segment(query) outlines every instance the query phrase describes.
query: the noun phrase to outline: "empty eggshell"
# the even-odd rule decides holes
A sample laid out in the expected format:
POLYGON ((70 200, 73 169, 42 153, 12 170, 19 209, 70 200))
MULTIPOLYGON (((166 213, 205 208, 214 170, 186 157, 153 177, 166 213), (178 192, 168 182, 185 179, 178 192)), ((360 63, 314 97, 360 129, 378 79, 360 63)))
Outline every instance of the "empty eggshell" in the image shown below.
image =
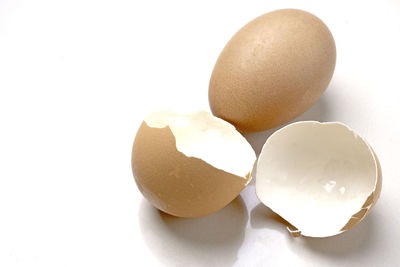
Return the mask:
POLYGON ((209 86, 209 103, 213 114, 231 123, 242 132, 251 132, 265 130, 278 126, 291 120, 303 113, 317 101, 329 84, 335 68, 336 56, 335 42, 329 29, 319 18, 305 11, 293 9, 282 9, 265 14, 251 21, 235 34, 222 51, 214 67, 209 86))
POLYGON ((218 210, 225 206, 238 196, 251 179, 251 174, 256 158, 254 150, 242 135, 236 131, 234 126, 204 111, 200 111, 189 115, 184 115, 166 111, 153 113, 144 120, 137 133, 132 150, 132 169, 138 188, 151 204, 164 212, 180 217, 196 217, 206 215, 218 210))
POLYGON ((382 174, 378 158, 367 142, 351 129, 342 123, 334 122, 322 123, 311 121, 304 121, 291 124, 277 131, 267 139, 258 160, 255 185, 257 195, 261 202, 273 210, 297 229, 291 231, 293 235, 300 235, 312 237, 324 237, 336 235, 349 229, 358 223, 369 213, 379 197, 382 184, 382 174))

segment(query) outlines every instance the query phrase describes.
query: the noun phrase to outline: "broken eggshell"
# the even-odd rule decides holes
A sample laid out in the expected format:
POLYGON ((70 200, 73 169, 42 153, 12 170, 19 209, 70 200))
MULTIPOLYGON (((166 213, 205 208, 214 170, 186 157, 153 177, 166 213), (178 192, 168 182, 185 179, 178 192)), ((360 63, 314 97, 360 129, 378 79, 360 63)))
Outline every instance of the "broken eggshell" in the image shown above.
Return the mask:
POLYGON ((372 209, 379 197, 382 185, 382 172, 377 156, 367 142, 346 125, 336 122, 321 123, 313 121, 304 121, 291 124, 277 131, 269 137, 261 151, 257 165, 255 186, 257 195, 261 202, 270 208, 292 225, 294 229, 287 228, 293 236, 326 237, 341 233, 351 228, 363 219, 372 209))
POLYGON ((201 111, 186 115, 165 111, 153 113, 144 120, 137 133, 132 150, 132 168, 135 180, 139 189, 145 198, 155 207, 167 213, 180 217, 197 217, 209 214, 222 208, 238 196, 251 179, 251 172, 256 160, 255 152, 245 138, 236 130, 234 126, 216 117, 205 111, 201 111))

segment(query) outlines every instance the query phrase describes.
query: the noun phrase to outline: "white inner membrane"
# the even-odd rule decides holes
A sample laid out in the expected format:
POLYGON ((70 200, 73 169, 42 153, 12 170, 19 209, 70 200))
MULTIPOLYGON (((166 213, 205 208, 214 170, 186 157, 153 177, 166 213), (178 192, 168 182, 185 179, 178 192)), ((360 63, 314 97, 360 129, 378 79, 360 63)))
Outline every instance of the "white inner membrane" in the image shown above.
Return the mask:
POLYGON ((297 228, 304 236, 322 237, 338 234, 350 219, 352 215, 359 211, 370 194, 374 191, 377 177, 377 166, 371 150, 364 140, 346 126, 340 123, 321 123, 308 121, 291 124, 274 133, 266 142, 259 157, 256 176, 256 192, 261 201, 297 228))
POLYGON ((149 127, 158 128, 162 128, 169 126, 175 138, 176 142, 177 150, 189 157, 195 157, 203 160, 214 167, 244 178, 251 171, 256 158, 255 152, 245 138, 231 124, 213 116, 209 113, 205 111, 200 111, 196 113, 186 115, 165 111, 153 113, 144 120, 149 127))

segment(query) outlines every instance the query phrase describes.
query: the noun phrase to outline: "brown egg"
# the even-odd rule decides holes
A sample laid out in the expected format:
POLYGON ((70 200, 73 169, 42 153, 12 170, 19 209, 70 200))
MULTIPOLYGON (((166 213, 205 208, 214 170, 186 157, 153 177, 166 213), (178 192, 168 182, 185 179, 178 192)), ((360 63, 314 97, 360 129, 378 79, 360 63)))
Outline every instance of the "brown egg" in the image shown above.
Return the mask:
POLYGON ((268 13, 253 20, 237 32, 227 44, 218 58, 211 77, 209 87, 209 102, 213 114, 235 125, 237 129, 243 132, 261 131, 278 126, 293 119, 301 114, 316 102, 327 87, 333 74, 336 60, 336 50, 334 40, 327 26, 317 17, 307 12, 293 9, 284 9, 268 13))
POLYGON ((139 189, 147 200, 155 207, 169 214, 181 217, 196 217, 209 214, 222 208, 238 196, 251 179, 251 172, 256 159, 255 152, 243 136, 236 130, 234 126, 204 111, 200 111, 189 115, 179 114, 168 112, 160 112, 152 113, 142 124, 137 132, 132 151, 132 168, 135 180, 139 189))

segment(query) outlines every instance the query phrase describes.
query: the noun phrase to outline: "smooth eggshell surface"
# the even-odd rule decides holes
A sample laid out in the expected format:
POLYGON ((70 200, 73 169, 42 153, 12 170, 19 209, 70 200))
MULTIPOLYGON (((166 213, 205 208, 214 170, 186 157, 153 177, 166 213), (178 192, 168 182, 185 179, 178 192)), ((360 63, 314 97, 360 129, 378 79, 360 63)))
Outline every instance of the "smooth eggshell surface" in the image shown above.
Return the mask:
POLYGON ((213 114, 233 124, 240 132, 250 132, 264 130, 278 126, 300 115, 316 102, 327 87, 334 72, 336 57, 335 43, 331 33, 325 24, 317 17, 307 12, 293 9, 284 9, 268 13, 253 20, 237 32, 227 44, 218 58, 211 77, 209 87, 209 102, 213 114))
POLYGON ((322 123, 311 121, 304 121, 291 124, 277 131, 269 137, 263 148, 258 160, 256 179, 256 192, 261 202, 268 206, 291 224, 302 235, 312 237, 324 237, 336 235, 349 229, 365 218, 368 213, 372 210, 380 195, 382 184, 382 173, 378 158, 368 143, 353 130, 344 124, 337 122, 330 122, 322 123))

